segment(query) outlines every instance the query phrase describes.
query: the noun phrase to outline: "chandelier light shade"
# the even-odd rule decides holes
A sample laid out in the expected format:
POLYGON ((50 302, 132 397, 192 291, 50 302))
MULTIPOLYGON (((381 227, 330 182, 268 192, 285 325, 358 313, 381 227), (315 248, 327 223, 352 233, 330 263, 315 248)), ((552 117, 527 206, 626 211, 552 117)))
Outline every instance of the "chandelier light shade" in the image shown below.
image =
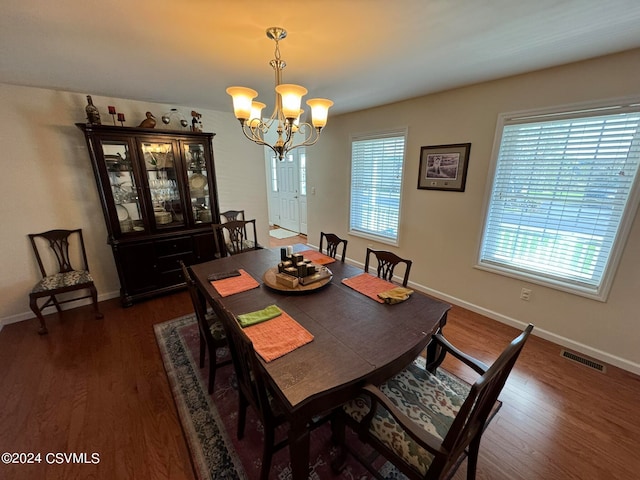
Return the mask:
POLYGON ((311 108, 311 123, 305 122, 300 119, 304 111, 301 108, 302 98, 308 93, 307 89, 299 85, 282 83, 282 70, 287 66, 280 56, 279 41, 285 38, 288 32, 280 27, 272 27, 266 30, 267 37, 275 41, 275 57, 270 63, 275 73, 275 104, 274 111, 268 119, 262 118, 262 111, 267 105, 253 100, 258 96, 258 92, 249 88, 237 86, 230 87, 225 90, 233 99, 234 114, 241 124, 243 133, 249 140, 272 149, 280 160, 284 159, 287 153, 294 148, 313 145, 318 141, 322 128, 327 124, 328 110, 333 104, 331 100, 319 98, 307 100, 306 104, 311 108), (264 138, 272 129, 276 131, 277 139, 272 145, 264 138))
POLYGON ((241 122, 249 119, 252 112, 252 101, 258 94, 258 92, 252 89, 244 87, 235 86, 227 88, 226 92, 232 96, 233 102, 234 112, 236 116, 241 122))

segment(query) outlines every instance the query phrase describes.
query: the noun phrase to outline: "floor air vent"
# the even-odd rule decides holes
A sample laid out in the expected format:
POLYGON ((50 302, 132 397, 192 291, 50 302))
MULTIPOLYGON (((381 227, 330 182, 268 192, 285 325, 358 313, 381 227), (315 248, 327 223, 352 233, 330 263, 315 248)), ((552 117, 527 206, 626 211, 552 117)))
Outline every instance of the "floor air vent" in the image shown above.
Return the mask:
POLYGON ((581 364, 598 371, 604 373, 607 371, 605 365, 601 364, 590 359, 584 357, 575 353, 564 350, 561 350, 561 356, 568 359, 581 364))

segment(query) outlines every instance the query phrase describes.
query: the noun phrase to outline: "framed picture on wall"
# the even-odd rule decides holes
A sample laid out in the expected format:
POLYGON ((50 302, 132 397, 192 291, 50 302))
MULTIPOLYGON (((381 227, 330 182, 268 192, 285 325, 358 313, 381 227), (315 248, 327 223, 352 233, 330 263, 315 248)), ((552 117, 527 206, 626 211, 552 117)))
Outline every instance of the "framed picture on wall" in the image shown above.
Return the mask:
POLYGON ((418 184, 418 189, 439 190, 448 190, 462 192, 465 190, 466 177, 471 143, 464 143, 460 144, 456 144, 432 146, 421 146, 420 162, 418 184))

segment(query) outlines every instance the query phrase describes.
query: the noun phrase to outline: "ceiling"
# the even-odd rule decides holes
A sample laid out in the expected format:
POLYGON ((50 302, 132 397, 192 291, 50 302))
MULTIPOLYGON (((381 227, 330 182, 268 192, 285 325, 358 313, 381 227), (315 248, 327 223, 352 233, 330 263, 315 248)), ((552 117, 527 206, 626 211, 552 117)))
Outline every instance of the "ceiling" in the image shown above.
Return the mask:
POLYGON ((280 45, 282 57, 288 65, 283 74, 283 83, 298 83, 309 89, 309 97, 326 97, 336 102, 329 114, 349 112, 466 85, 640 47, 640 0, 321 0, 262 2, 251 0, 0 0, 3 9, 0 18, 0 82, 231 112, 231 100, 224 90, 231 85, 249 86, 261 92, 258 98, 272 107, 274 78, 269 62, 274 56, 274 42, 265 36, 266 27, 281 26, 289 32, 280 45))

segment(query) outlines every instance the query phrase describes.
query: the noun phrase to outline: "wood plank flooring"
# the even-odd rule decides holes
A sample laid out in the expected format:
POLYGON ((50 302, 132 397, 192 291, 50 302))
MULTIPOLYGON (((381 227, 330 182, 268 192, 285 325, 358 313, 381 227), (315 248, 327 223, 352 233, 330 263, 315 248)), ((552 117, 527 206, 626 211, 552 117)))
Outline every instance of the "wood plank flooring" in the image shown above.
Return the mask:
POLYGON ((271 248, 283 246, 293 245, 298 243, 307 244, 307 235, 297 235, 297 236, 285 238, 283 239, 279 239, 269 236, 269 245, 271 248))
POLYGON ((121 308, 118 299, 100 303, 105 318, 99 321, 93 317, 89 306, 47 316, 50 335, 40 336, 36 334, 36 320, 7 325, 0 333, 0 452, 41 452, 43 463, 27 465, 0 465, 0 479, 193 479, 192 466, 153 331, 153 324, 189 313, 192 308, 186 292, 140 304, 126 309, 121 308), (99 464, 46 464, 45 455, 50 452, 99 454, 99 464))
MULTIPOLYGON (((151 325, 191 312, 190 299, 185 291, 122 309, 117 298, 100 304, 106 318, 96 321, 89 306, 47 316, 50 334, 38 337, 36 319, 6 326, 0 334, 0 452, 41 452, 43 463, 27 465, 0 465, 0 479, 90 479, 103 480, 125 479, 192 480, 194 476, 188 452, 151 325), (88 453, 99 453, 99 464, 47 464, 43 459, 47 452, 88 453)), ((504 405, 484 435, 480 451, 478 480, 556 480, 579 479, 626 480, 640 478, 640 414, 640 377, 609 366, 605 374, 560 357, 560 346, 531 336, 501 396, 504 405)), ((450 341, 489 364, 519 331, 459 308, 452 308, 445 332, 450 341)), ((448 361, 445 366, 468 380, 471 372, 461 371, 448 361)), ((466 461, 454 478, 465 479, 466 461)))

